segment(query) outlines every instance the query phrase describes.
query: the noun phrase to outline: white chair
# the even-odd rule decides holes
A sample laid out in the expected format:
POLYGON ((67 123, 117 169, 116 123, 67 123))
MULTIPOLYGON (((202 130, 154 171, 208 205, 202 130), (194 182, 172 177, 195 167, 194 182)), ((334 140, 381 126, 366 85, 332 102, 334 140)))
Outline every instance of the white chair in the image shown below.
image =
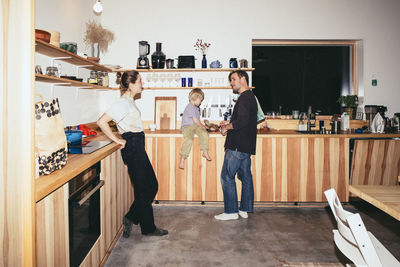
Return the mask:
POLYGON ((330 189, 324 192, 336 220, 338 229, 333 231, 335 244, 343 254, 353 262, 357 266, 364 267, 393 267, 400 266, 400 262, 375 238, 373 234, 367 231, 361 218, 358 213, 355 214, 348 211, 344 210, 334 189, 330 189))

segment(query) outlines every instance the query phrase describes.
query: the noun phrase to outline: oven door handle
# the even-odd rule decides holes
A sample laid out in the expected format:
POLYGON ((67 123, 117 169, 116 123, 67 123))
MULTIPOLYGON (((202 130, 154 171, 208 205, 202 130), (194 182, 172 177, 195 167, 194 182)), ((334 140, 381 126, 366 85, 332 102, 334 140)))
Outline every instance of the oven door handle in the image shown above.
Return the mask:
POLYGON ((86 203, 86 200, 90 198, 93 194, 103 186, 105 182, 103 181, 105 180, 100 180, 98 184, 84 197, 78 202, 76 202, 80 205, 78 206, 82 206, 85 201, 86 203))

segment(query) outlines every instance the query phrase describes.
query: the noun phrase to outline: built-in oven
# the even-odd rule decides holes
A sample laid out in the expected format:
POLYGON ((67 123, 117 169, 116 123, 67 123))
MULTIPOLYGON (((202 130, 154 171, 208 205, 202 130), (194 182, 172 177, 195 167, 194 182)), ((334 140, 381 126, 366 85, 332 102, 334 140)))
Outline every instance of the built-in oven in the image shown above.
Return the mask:
POLYGON ((70 260, 70 266, 79 266, 90 250, 93 246, 100 235, 100 188, 104 185, 104 181, 100 179, 100 162, 98 162, 75 177, 69 182, 69 238, 70 260))

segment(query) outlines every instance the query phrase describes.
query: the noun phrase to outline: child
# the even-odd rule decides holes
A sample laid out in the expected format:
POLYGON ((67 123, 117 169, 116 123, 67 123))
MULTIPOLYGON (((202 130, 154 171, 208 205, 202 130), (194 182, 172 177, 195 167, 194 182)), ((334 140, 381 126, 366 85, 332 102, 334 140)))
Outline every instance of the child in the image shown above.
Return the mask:
POLYGON ((204 94, 200 88, 194 88, 189 94, 189 103, 186 107, 183 113, 181 129, 183 134, 184 139, 180 153, 181 157, 179 168, 184 170, 185 160, 189 155, 192 146, 193 140, 195 133, 199 139, 200 150, 203 151, 202 156, 211 162, 211 159, 208 153, 208 132, 206 131, 207 127, 200 122, 200 112, 199 107, 202 102, 204 98, 204 94))

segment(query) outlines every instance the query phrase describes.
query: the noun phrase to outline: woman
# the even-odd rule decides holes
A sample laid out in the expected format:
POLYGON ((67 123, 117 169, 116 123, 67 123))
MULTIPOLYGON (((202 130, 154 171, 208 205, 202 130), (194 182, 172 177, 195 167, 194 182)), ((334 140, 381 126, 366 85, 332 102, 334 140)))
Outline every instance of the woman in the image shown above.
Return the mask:
POLYGON ((140 224, 142 235, 160 236, 168 234, 168 231, 155 227, 154 220, 152 203, 158 190, 158 183, 152 166, 145 150, 145 138, 141 118, 141 114, 135 103, 134 99, 135 95, 140 94, 143 89, 141 77, 137 71, 130 71, 124 73, 121 78, 120 83, 121 98, 107 111, 100 117, 97 123, 103 132, 113 141, 121 145, 121 153, 124 163, 127 164, 131 181, 134 187, 134 193, 135 199, 128 212, 123 219, 124 228, 123 237, 129 237, 133 223, 140 224), (122 138, 114 134, 108 124, 111 120, 115 121, 122 138))

